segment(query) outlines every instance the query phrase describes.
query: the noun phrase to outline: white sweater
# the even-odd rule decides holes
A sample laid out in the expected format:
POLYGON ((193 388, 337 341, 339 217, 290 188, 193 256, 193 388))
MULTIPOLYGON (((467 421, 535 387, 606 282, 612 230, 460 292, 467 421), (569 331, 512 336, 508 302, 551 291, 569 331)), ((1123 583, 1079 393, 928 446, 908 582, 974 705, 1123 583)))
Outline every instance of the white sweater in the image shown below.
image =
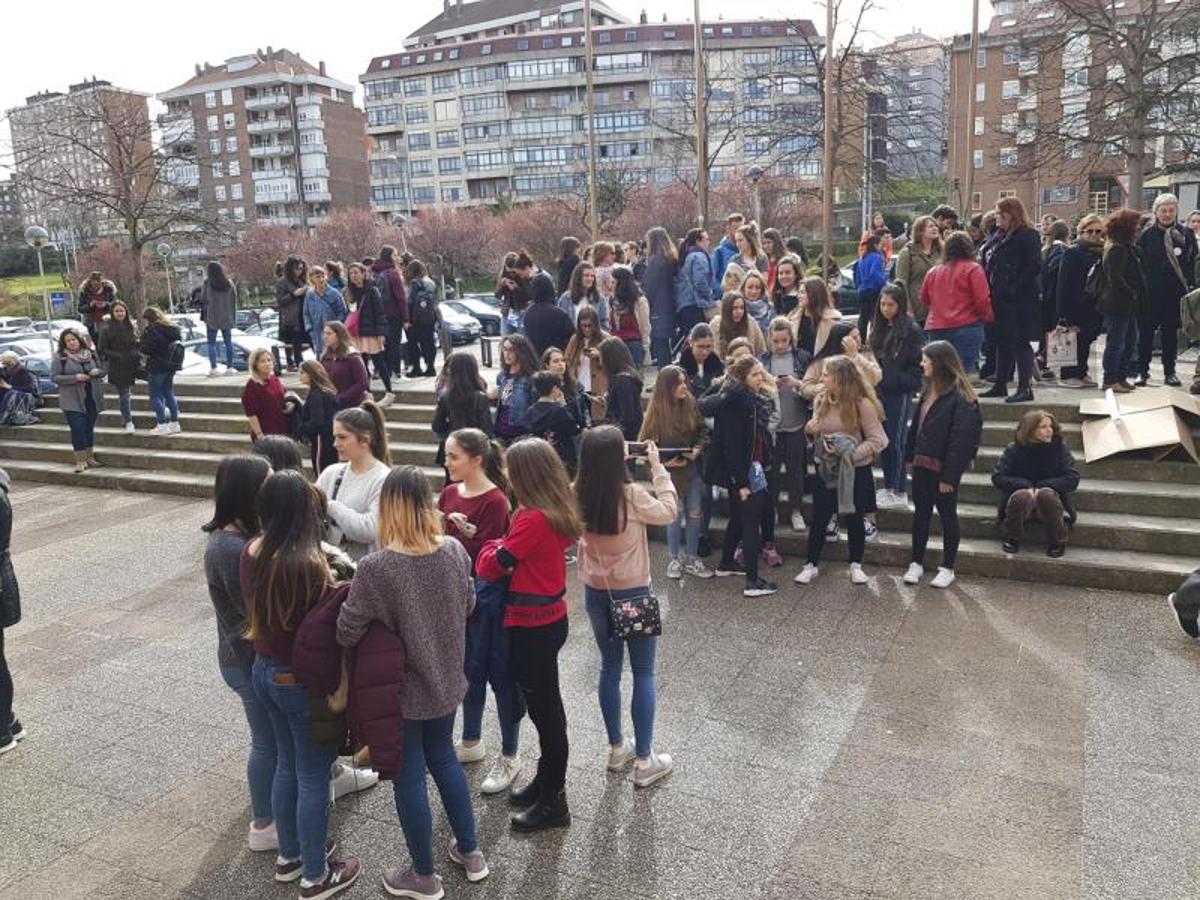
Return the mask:
POLYGON ((378 549, 378 518, 381 488, 391 468, 376 459, 372 466, 362 473, 353 472, 348 463, 340 463, 327 467, 316 480, 317 487, 322 490, 328 499, 328 511, 330 522, 326 538, 330 543, 340 547, 354 560, 378 549), (335 485, 344 471, 344 477, 334 496, 335 485))

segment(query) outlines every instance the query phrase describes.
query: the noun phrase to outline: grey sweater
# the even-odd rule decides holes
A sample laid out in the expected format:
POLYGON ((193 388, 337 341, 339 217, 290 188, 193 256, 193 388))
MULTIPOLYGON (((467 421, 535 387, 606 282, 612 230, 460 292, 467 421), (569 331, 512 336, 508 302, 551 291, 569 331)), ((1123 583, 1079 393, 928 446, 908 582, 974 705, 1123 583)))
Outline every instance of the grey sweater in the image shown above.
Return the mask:
POLYGON ((466 694, 467 683, 464 673, 466 620, 475 606, 471 559, 461 544, 454 538, 445 538, 441 546, 429 555, 413 556, 386 549, 362 557, 338 619, 337 640, 344 647, 356 647, 372 621, 379 621, 400 638, 405 654, 400 710, 406 720, 430 720, 453 713, 466 694))
POLYGON ((203 285, 200 299, 204 309, 204 322, 209 329, 221 329, 234 327, 238 298, 237 287, 231 281, 225 290, 220 290, 214 286, 206 279, 203 285))
POLYGON ((243 636, 246 626, 246 613, 239 580, 239 562, 248 538, 239 533, 217 530, 209 534, 204 556, 204 568, 210 599, 216 612, 218 643, 218 661, 221 666, 248 666, 253 658, 253 647, 243 636))

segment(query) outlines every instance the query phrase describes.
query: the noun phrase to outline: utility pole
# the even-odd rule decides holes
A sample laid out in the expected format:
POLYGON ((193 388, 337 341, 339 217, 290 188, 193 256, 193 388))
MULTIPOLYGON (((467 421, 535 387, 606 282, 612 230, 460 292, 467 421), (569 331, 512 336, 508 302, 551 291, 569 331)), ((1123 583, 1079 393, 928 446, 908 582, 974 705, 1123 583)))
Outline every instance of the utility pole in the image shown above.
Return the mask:
POLYGON ((821 277, 825 278, 825 271, 833 257, 832 250, 833 214, 833 134, 832 121, 834 65, 833 60, 835 23, 834 4, 838 0, 825 0, 826 6, 825 63, 824 85, 823 160, 823 257, 821 277))
POLYGON ((588 135, 588 164, 587 168, 588 190, 588 228, 593 242, 599 238, 599 222, 597 202, 596 173, 596 158, 593 53, 593 44, 591 0, 584 0, 585 34, 586 98, 587 129, 588 135))
POLYGON ((701 19, 700 0, 694 0, 693 26, 694 30, 694 62, 696 129, 697 197, 698 208, 697 223, 700 228, 707 228, 709 175, 708 170, 707 105, 707 91, 705 65, 703 46, 703 28, 701 19))
POLYGON ((974 171, 974 127, 978 79, 979 19, 979 0, 973 0, 973 11, 968 80, 969 91, 968 95, 965 150, 965 172, 961 183, 963 187, 961 202, 963 219, 969 221, 972 208, 974 171))

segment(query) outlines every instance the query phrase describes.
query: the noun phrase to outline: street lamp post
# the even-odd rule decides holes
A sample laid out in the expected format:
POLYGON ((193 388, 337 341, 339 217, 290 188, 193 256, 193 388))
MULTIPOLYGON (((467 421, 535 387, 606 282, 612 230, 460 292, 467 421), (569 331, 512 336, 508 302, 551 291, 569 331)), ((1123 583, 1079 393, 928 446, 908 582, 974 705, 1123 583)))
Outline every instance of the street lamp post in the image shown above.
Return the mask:
POLYGON ((755 220, 761 229, 762 225, 762 217, 761 196, 759 183, 764 174, 764 170, 760 166, 754 165, 749 168, 747 175, 751 181, 753 192, 753 203, 755 220))
POLYGON ((47 325, 47 336, 50 352, 50 358, 53 358, 55 351, 54 341, 51 329, 51 313, 49 299, 45 284, 42 248, 49 244, 49 234, 45 228, 36 225, 32 225, 26 228, 24 235, 26 243, 36 251, 39 268, 39 275, 42 283, 43 309, 47 325))
POLYGON ((394 213, 391 218, 392 224, 399 229, 402 243, 402 250, 406 255, 408 252, 406 238, 404 228, 408 220, 406 216, 400 213, 394 213))
POLYGON ((172 252, 172 248, 167 242, 159 242, 156 247, 156 253, 162 258, 166 277, 168 295, 169 313, 174 316, 174 308, 171 269, 169 259, 172 252))

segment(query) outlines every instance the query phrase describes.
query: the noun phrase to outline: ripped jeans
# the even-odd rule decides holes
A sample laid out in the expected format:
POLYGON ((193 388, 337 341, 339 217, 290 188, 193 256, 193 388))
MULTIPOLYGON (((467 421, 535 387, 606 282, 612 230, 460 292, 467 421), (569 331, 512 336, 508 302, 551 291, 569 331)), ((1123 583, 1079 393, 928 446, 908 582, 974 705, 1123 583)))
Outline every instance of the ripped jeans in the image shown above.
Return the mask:
POLYGON ((667 525, 667 536, 669 552, 672 559, 680 559, 680 538, 684 537, 687 558, 696 559, 697 555, 704 493, 710 490, 701 478, 697 464, 693 463, 690 471, 686 490, 681 498, 679 513, 675 521, 667 525))

